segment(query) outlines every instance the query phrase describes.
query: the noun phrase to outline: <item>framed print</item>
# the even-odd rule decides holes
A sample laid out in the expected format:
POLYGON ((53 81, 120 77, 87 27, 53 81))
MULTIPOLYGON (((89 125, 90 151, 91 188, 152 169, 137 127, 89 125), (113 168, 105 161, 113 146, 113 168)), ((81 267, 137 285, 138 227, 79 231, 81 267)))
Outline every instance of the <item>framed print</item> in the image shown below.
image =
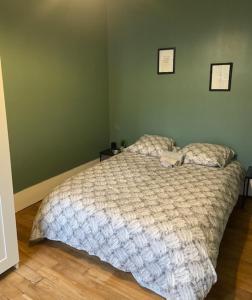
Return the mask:
POLYGON ((157 72, 159 75, 166 74, 174 74, 175 72, 175 60, 176 48, 162 48, 158 49, 158 68, 157 72))
POLYGON ((210 69, 210 79, 209 90, 212 91, 230 91, 231 89, 232 73, 233 67, 233 63, 214 63, 216 64, 211 64, 210 69))

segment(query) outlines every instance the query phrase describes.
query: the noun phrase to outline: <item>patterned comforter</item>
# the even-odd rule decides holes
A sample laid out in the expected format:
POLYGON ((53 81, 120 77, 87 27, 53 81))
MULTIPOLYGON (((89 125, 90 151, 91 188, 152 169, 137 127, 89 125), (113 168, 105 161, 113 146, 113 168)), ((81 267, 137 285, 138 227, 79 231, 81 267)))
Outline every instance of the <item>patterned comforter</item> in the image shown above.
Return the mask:
POLYGON ((161 166, 158 158, 136 154, 128 152, 124 152, 89 169, 69 179, 54 189, 50 195, 43 201, 35 219, 31 236, 31 241, 43 238, 60 241, 78 249, 84 250, 119 269, 127 272, 131 272, 139 284, 152 290, 169 300, 178 299, 184 300, 203 299, 217 280, 215 269, 220 243, 229 216, 237 200, 243 173, 241 166, 238 162, 233 162, 223 169, 189 164, 173 168, 165 168, 161 166))

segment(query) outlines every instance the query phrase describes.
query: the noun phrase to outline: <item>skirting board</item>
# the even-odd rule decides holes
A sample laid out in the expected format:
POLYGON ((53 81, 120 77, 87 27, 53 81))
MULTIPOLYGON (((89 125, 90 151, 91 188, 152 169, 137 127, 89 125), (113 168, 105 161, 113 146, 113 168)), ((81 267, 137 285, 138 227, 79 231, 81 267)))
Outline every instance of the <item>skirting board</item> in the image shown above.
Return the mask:
POLYGON ((68 178, 99 163, 99 159, 98 159, 91 161, 84 164, 68 171, 56 176, 37 184, 23 190, 19 192, 14 195, 15 205, 15 211, 17 212, 41 200, 47 195, 49 194, 52 189, 61 183, 68 178))

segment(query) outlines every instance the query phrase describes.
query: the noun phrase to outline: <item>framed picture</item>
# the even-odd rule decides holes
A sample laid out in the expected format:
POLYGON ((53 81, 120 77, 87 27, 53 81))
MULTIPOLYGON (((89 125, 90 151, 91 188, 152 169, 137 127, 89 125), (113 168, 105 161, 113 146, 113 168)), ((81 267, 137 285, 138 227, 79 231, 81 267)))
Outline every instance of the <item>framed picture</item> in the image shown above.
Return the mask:
POLYGON ((230 91, 231 89, 232 73, 233 67, 233 63, 215 63, 210 65, 210 79, 209 90, 212 91, 230 91))
POLYGON ((162 48, 158 49, 158 68, 157 72, 159 75, 166 74, 174 74, 175 72, 175 60, 176 48, 172 47, 174 48, 162 48))

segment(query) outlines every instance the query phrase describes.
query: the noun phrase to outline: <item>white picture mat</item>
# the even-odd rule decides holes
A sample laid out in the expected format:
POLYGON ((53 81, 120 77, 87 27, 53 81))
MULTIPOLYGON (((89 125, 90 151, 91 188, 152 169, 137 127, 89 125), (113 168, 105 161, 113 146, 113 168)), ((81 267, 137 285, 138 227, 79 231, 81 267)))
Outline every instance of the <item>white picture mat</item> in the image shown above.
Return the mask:
POLYGON ((230 76, 231 66, 230 64, 226 65, 213 65, 212 68, 212 74, 211 89, 216 90, 228 90, 229 88, 229 80, 230 76))
POLYGON ((174 70, 174 49, 165 49, 163 50, 159 50, 159 72, 162 73, 173 72, 174 70))

